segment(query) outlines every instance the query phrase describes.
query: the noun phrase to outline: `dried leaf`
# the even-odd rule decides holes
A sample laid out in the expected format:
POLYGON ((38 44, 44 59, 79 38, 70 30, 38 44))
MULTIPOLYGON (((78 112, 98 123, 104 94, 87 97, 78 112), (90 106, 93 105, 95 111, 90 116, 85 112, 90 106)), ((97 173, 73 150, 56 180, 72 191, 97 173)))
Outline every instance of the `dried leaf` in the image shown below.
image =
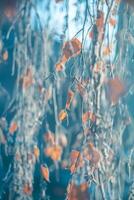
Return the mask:
POLYGON ((116 20, 114 18, 110 18, 109 20, 109 24, 112 26, 115 26, 116 24, 116 20))
POLYGON ((63 47, 63 53, 62 57, 61 62, 64 63, 69 59, 72 57, 77 56, 79 53, 80 55, 81 49, 81 43, 77 38, 73 38, 71 41, 65 42, 64 46, 63 47))
POLYGON ((84 184, 83 182, 80 186, 80 190, 83 192, 87 190, 88 188, 88 183, 86 181, 84 184))
POLYGON ((24 184, 23 191, 26 195, 31 195, 32 193, 32 189, 27 183, 25 186, 24 184))
POLYGON ((12 134, 17 130, 18 126, 16 122, 12 122, 9 128, 9 132, 12 134))
POLYGON ((71 173, 75 173, 78 168, 83 166, 83 160, 81 155, 79 151, 73 150, 71 153, 70 158, 71 164, 70 169, 71 173))
POLYGON ((89 120, 92 120, 90 121, 95 122, 96 121, 96 117, 94 113, 87 111, 89 112, 84 113, 82 116, 82 122, 85 123, 89 120))
POLYGON ((43 176, 45 180, 49 182, 49 170, 47 166, 41 165, 41 170, 42 176, 43 176))
POLYGON ((77 169, 77 165, 75 165, 75 163, 71 165, 70 170, 71 174, 75 173, 77 169))
POLYGON ((63 71, 64 67, 64 65, 60 62, 61 63, 57 63, 56 66, 56 71, 59 72, 63 71))
POLYGON ((51 156, 50 156, 53 161, 57 161, 60 160, 62 152, 62 148, 58 145, 55 145, 52 149, 51 156))
POLYGON ((100 61, 96 62, 96 64, 94 66, 93 70, 95 73, 104 72, 105 71, 104 64, 102 61, 100 61))
POLYGON ((53 146, 45 148, 45 154, 50 157, 53 161, 57 161, 60 160, 62 152, 62 150, 61 146, 57 145, 53 145, 53 146))
POLYGON ((99 31, 100 30, 103 28, 104 22, 104 13, 103 12, 99 10, 98 13, 97 20, 96 21, 96 25, 99 31))
POLYGON ((53 151, 52 147, 48 147, 46 148, 45 148, 44 152, 46 156, 50 157, 52 153, 52 149, 53 151))
POLYGON ((74 163, 78 158, 80 154, 80 152, 75 150, 74 149, 71 153, 70 157, 71 161, 71 163, 74 163))
POLYGON ((105 47, 103 51, 103 56, 107 56, 110 55, 111 51, 111 48, 109 47, 105 47))
POLYGON ((70 200, 88 200, 90 199, 88 193, 88 186, 86 189, 86 183, 84 184, 83 182, 82 186, 83 184, 83 188, 82 187, 81 185, 76 185, 73 183, 71 184, 69 184, 67 192, 67 199, 70 200), (82 189, 84 188, 84 190, 82 190, 82 189))
POLYGON ((117 77, 114 78, 109 80, 108 79, 107 86, 107 94, 108 98, 113 105, 116 105, 118 102, 120 97, 124 94, 125 90, 125 88, 123 82, 117 77))
POLYGON ((74 92, 70 90, 69 89, 68 94, 66 105, 66 109, 68 109, 69 111, 71 103, 74 97, 74 92))
POLYGON ((91 156, 91 163, 96 166, 97 166, 98 162, 99 164, 100 158, 101 158, 100 153, 94 146, 90 141, 89 146, 89 153, 91 156))
POLYGON ((40 151, 38 147, 36 145, 34 148, 34 155, 36 159, 39 157, 40 153, 40 151))
POLYGON ((65 110, 61 110, 59 114, 59 120, 62 121, 65 119, 66 119, 67 115, 67 112, 65 110))
POLYGON ((8 60, 8 51, 6 50, 3 54, 3 60, 6 61, 8 60))

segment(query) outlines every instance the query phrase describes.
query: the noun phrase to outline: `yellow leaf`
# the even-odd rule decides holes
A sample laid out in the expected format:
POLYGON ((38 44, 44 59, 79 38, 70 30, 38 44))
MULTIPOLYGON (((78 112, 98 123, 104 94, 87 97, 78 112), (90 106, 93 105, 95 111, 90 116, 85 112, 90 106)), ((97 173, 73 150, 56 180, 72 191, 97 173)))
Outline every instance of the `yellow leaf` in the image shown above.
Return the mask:
POLYGON ((67 112, 65 110, 61 110, 61 112, 59 114, 59 120, 62 121, 65 119, 66 119, 67 115, 67 112))

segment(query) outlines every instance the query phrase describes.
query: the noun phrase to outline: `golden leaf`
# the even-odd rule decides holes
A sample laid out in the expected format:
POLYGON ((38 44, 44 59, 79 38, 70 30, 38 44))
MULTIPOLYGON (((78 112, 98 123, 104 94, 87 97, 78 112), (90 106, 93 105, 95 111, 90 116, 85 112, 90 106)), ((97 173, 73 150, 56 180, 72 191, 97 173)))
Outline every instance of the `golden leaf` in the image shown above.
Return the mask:
POLYGON ((65 110, 61 110, 59 114, 59 120, 62 121, 65 119, 66 119, 67 115, 67 112, 65 110))

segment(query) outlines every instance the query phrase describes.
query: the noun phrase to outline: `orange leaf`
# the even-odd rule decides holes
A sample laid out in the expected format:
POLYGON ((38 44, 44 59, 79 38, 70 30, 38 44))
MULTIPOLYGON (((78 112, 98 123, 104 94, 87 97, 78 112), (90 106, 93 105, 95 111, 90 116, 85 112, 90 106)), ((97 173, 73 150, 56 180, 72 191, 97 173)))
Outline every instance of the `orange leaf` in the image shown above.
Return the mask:
POLYGON ((45 148, 44 152, 46 156, 49 156, 47 157, 51 156, 52 152, 52 147, 48 147, 46 148, 45 148))
POLYGON ((109 21, 109 22, 111 26, 115 26, 116 24, 116 20, 114 18, 110 18, 109 21))
POLYGON ((23 191, 26 195, 31 195, 32 194, 32 190, 30 186, 27 184, 25 186, 24 184, 23 191))
POLYGON ((53 161, 57 161, 60 160, 62 152, 62 148, 58 145, 53 145, 55 146, 47 147, 45 150, 45 154, 50 157, 53 161))
POLYGON ((3 59, 5 62, 8 58, 8 51, 5 51, 3 54, 3 59))
POLYGON ((16 122, 12 122, 9 129, 9 132, 12 134, 17 130, 18 126, 16 122))
POLYGON ((88 111, 89 112, 84 113, 82 116, 82 122, 85 123, 90 119, 93 123, 94 122, 96 121, 96 117, 93 113, 88 111))
POLYGON ((85 123, 86 123, 89 117, 89 112, 87 112, 83 114, 82 117, 82 122, 85 123))
POLYGON ((86 181, 84 184, 83 182, 80 186, 81 191, 83 192, 87 190, 88 188, 88 183, 86 181))
POLYGON ((80 185, 75 185, 74 183, 70 183, 68 186, 67 193, 67 199, 70 200, 89 200, 90 198, 89 199, 88 188, 88 182, 87 184, 85 183, 84 183, 80 185))
POLYGON ((83 165, 83 160, 81 155, 79 151, 73 150, 71 153, 70 158, 71 162, 71 166, 70 169, 71 173, 75 173, 78 168, 78 167, 82 167, 83 165))
POLYGON ((69 90, 68 93, 68 95, 66 105, 66 109, 68 109, 69 111, 71 103, 73 99, 74 95, 73 91, 69 90))
POLYGON ((63 70, 64 68, 63 64, 61 63, 57 63, 56 66, 56 71, 59 72, 63 70))
POLYGON ((37 160, 38 156, 39 158, 40 152, 39 148, 35 146, 34 149, 34 155, 37 160))
POLYGON ((74 149, 71 153, 70 157, 71 161, 71 163, 74 163, 78 158, 80 154, 80 152, 75 150, 74 149))
POLYGON ((105 71, 104 64, 102 61, 100 61, 96 62, 96 64, 94 66, 93 70, 96 74, 97 73, 104 71, 103 72, 105 71))
POLYGON ((41 170, 42 176, 43 176, 45 180, 49 182, 49 170, 47 166, 41 165, 41 170))
POLYGON ((110 47, 105 47, 103 51, 103 55, 106 56, 110 55, 111 51, 110 47))
POLYGON ((65 119, 66 119, 67 115, 67 112, 65 110, 61 110, 61 112, 59 114, 59 120, 62 121, 65 119))
POLYGON ((50 156, 53 161, 57 161, 60 160, 62 152, 62 148, 60 146, 56 145, 52 148, 51 156, 50 156))
POLYGON ((100 159, 101 155, 100 157, 100 152, 96 149, 92 143, 90 141, 89 146, 89 152, 91 156, 91 160, 92 164, 97 165, 99 163, 100 159))

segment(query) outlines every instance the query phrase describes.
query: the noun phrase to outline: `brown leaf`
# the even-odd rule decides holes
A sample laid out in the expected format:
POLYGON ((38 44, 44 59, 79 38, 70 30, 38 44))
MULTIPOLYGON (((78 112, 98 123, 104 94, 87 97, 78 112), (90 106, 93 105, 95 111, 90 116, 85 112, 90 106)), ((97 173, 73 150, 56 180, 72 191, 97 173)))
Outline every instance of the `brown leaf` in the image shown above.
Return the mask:
POLYGON ((100 154, 100 153, 94 145, 90 142, 89 145, 89 153, 91 156, 91 163, 96 166, 97 166, 99 162, 101 157, 100 154))
POLYGON ((69 184, 67 192, 67 199, 70 200, 88 200, 90 199, 88 193, 88 184, 86 183, 84 183, 80 185, 76 185, 73 183, 71 184, 69 184))
POLYGON ((23 188, 23 192, 27 195, 31 195, 32 193, 32 188, 28 185, 30 184, 25 184, 23 188))
POLYGON ((73 150, 71 153, 70 157, 71 161, 71 163, 74 163, 78 158, 80 154, 80 152, 76 150, 73 150))
POLYGON ((100 30, 103 28, 104 22, 104 13, 103 12, 99 10, 98 12, 98 16, 96 21, 96 25, 99 31, 100 30))
POLYGON ((78 168, 83 166, 83 160, 81 155, 79 151, 73 150, 71 153, 70 158, 71 164, 70 169, 71 173, 75 173, 78 168))
POLYGON ((64 46, 63 47, 63 53, 62 57, 61 62, 64 63, 69 59, 72 57, 77 56, 79 53, 80 55, 81 49, 81 42, 76 38, 74 38, 70 41, 65 42, 64 46))
POLYGON ((17 130, 18 126, 16 122, 12 122, 9 128, 9 132, 12 134, 17 130))
POLYGON ((69 89, 68 94, 66 105, 66 109, 68 109, 69 111, 71 103, 74 97, 74 92, 70 90, 69 89))
POLYGON ((114 78, 109 80, 108 79, 107 86, 107 96, 110 101, 110 103, 113 103, 111 104, 116 105, 118 102, 120 97, 124 94, 125 90, 125 88, 123 82, 117 77, 114 78))
POLYGON ((43 176, 45 180, 49 182, 49 170, 47 166, 41 165, 41 170, 42 176, 43 176))
POLYGON ((96 117, 94 113, 87 111, 89 112, 85 112, 82 116, 82 122, 85 123, 89 120, 92 120, 90 121, 95 122, 96 121, 96 117))

